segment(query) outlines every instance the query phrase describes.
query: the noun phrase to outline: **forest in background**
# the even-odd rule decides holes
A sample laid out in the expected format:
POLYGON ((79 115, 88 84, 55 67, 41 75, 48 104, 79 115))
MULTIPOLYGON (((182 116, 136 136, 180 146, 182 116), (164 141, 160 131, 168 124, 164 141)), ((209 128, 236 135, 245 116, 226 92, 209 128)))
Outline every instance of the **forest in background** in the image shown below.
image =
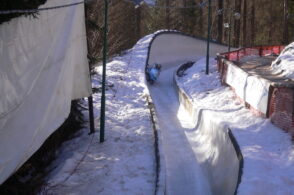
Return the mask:
MULTIPOLYGON (((108 30, 108 51, 109 55, 117 54, 124 50, 132 47, 138 39, 146 35, 161 29, 167 29, 178 30, 198 37, 207 38, 208 10, 208 5, 206 0, 156 0, 155 6, 149 6, 145 4, 136 5, 129 0, 109 0, 109 10, 108 19, 109 23, 108 30)), ((229 29, 231 37, 231 45, 235 47, 241 47, 261 45, 276 45, 287 44, 293 40, 294 32, 294 0, 212 0, 211 5, 212 20, 211 33, 211 38, 225 44, 228 44, 229 29), (229 28, 224 27, 224 23, 230 23, 231 27, 229 28)), ((86 4, 86 19, 89 49, 89 56, 91 65, 101 60, 102 56, 103 43, 104 1, 94 1, 86 4)))

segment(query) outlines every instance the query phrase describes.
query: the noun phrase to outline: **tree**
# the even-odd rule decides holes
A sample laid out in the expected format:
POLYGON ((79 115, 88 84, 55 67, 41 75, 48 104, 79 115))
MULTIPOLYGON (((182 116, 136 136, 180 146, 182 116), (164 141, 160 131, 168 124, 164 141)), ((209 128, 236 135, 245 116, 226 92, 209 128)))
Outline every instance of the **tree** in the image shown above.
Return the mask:
POLYGON ((166 8, 165 11, 165 24, 167 29, 170 29, 170 10, 169 6, 170 6, 169 0, 166 0, 165 3, 166 8))
POLYGON ((254 45, 255 35, 255 5, 253 1, 251 8, 251 34, 250 45, 252 46, 254 45))
POLYGON ((222 42, 223 34, 223 22, 224 24, 223 19, 223 0, 219 0, 218 3, 218 11, 219 9, 218 16, 218 22, 217 29, 218 33, 217 34, 217 38, 218 42, 222 42))
MULTIPOLYGON (((240 23, 240 19, 235 19, 234 22, 234 40, 233 45, 237 47, 239 46, 240 42, 240 27, 241 27, 240 23)), ((239 13, 240 15, 241 11, 242 0, 235 0, 235 8, 234 13, 239 13)))
POLYGON ((247 0, 243 0, 243 10, 242 14, 243 18, 243 46, 246 47, 247 45, 247 0))
POLYGON ((284 0, 283 5, 284 10, 283 11, 283 42, 284 44, 288 43, 289 39, 288 41, 289 38, 288 35, 289 37, 288 33, 289 29, 288 28, 288 0, 284 0))

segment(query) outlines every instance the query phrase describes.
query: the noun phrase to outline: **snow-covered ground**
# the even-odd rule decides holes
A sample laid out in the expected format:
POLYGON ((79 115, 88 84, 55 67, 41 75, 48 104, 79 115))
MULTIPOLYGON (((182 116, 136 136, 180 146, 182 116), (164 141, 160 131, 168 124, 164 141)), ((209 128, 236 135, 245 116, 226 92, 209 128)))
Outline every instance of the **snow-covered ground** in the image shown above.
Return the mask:
MULTIPOLYGON (((53 169, 47 179, 47 184, 43 192, 46 194, 107 194, 124 194, 128 195, 133 194, 154 194, 156 182, 154 143, 153 131, 150 116, 150 112, 147 106, 145 94, 144 73, 144 66, 148 43, 150 40, 151 36, 147 36, 138 43, 133 49, 128 51, 124 56, 115 58, 107 64, 107 79, 109 87, 106 93, 106 118, 105 139, 105 143, 99 143, 99 133, 90 136, 87 134, 89 130, 85 129, 75 137, 76 138, 63 144, 59 153, 59 157, 50 168, 53 169)), ((99 131, 100 101, 100 92, 93 96, 94 100, 96 124, 96 130, 99 131)), ((93 78, 94 82, 94 87, 98 87, 98 82, 102 79, 97 75, 93 78)), ((96 71, 101 72, 100 66, 96 71)))
POLYGON ((294 79, 294 68, 293 64, 294 46, 294 42, 284 48, 284 49, 275 61, 271 65, 274 72, 278 73, 282 73, 283 76, 288 78, 290 79, 294 79))
POLYGON ((229 126, 237 140, 244 158, 244 164, 243 173, 237 194, 293 194, 294 184, 294 148, 291 136, 275 126, 267 119, 257 117, 252 114, 241 104, 236 99, 234 93, 227 87, 220 86, 218 74, 216 71, 216 62, 212 63, 212 59, 210 60, 211 68, 210 66, 211 73, 205 76, 205 58, 202 58, 186 71, 186 76, 179 78, 179 84, 193 100, 198 108, 207 109, 211 109, 221 113, 216 120, 229 126))
MULTIPOLYGON (((97 133, 89 137, 87 128, 78 134, 76 138, 63 144, 58 158, 51 167, 52 171, 48 177, 44 193, 51 194, 155 194, 156 176, 154 144, 154 138, 149 110, 146 103, 147 88, 145 84, 144 71, 148 45, 153 35, 148 35, 142 39, 130 50, 123 56, 115 58, 107 64, 107 75, 108 83, 106 113, 106 141, 100 144, 97 133)), ((194 99, 198 106, 219 111, 221 117, 215 120, 226 123, 230 127, 240 146, 244 159, 244 166, 242 180, 237 194, 293 194, 294 184, 294 150, 290 135, 271 124, 269 120, 253 116, 244 106, 234 99, 234 95, 230 89, 219 84, 215 63, 211 59, 210 75, 204 75, 205 59, 200 59, 193 67, 187 70, 187 75, 179 79, 181 87, 194 99)), ((202 179, 196 175, 198 184, 205 188, 207 184, 207 180, 198 166, 193 164, 193 157, 192 150, 187 142, 184 143, 186 134, 177 130, 181 117, 186 121, 189 116, 183 111, 181 116, 177 116, 180 111, 176 108, 179 103, 174 90, 172 85, 173 69, 168 69, 160 75, 159 82, 149 88, 158 113, 163 115, 158 117, 161 127, 174 127, 163 131, 162 136, 167 136, 164 145, 164 151, 168 151, 166 158, 167 168, 167 177, 166 181, 175 184, 168 189, 182 190, 192 189, 199 192, 201 189, 193 189, 193 181, 188 181, 196 176, 189 170, 195 170, 202 175, 202 179), (162 97, 169 97, 170 103, 162 97)), ((94 100, 97 132, 99 127, 100 94, 94 94, 94 100)), ((94 76, 94 84, 97 88, 100 76, 94 76)), ((101 72, 101 68, 97 68, 97 72, 101 72)), ((178 193, 170 191, 173 195, 178 193)))

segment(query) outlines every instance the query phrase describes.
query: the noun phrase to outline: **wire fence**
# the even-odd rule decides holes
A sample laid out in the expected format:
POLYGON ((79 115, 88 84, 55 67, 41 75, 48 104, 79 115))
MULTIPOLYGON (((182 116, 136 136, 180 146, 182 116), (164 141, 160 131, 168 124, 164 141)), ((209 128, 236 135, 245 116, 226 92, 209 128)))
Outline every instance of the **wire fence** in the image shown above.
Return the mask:
POLYGON ((56 6, 48 7, 33 9, 23 9, 7 10, 0 10, 0 15, 15 14, 20 14, 37 13, 35 12, 50 10, 64 8, 74 6, 81 4, 88 3, 88 2, 92 2, 94 0, 85 0, 77 2, 76 2, 60 5, 56 6))

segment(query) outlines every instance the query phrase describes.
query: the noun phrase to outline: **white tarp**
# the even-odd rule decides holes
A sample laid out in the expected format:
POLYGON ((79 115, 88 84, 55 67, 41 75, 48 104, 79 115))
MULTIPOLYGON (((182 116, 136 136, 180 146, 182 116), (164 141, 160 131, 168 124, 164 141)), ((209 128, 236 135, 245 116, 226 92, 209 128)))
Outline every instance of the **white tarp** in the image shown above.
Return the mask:
MULTIPOLYGON (((0 184, 4 182, 11 174, 19 168, 66 119, 70 111, 70 106, 71 100, 83 97, 89 96, 91 92, 91 88, 87 58, 86 36, 84 18, 84 4, 60 9, 41 11, 36 19, 29 17, 23 17, 14 19, 7 23, 0 25, 0 100, 0 184)), ((73 0, 65 0, 61 1, 51 0, 47 0, 47 3, 41 7, 57 6, 74 2, 73 0)))
POLYGON ((236 94, 246 102, 250 104, 250 105, 264 114, 266 114, 267 110, 268 98, 268 94, 269 90, 270 82, 266 80, 256 76, 252 75, 250 75, 240 68, 235 66, 231 64, 229 64, 226 79, 226 83, 228 84, 235 89, 236 94))

